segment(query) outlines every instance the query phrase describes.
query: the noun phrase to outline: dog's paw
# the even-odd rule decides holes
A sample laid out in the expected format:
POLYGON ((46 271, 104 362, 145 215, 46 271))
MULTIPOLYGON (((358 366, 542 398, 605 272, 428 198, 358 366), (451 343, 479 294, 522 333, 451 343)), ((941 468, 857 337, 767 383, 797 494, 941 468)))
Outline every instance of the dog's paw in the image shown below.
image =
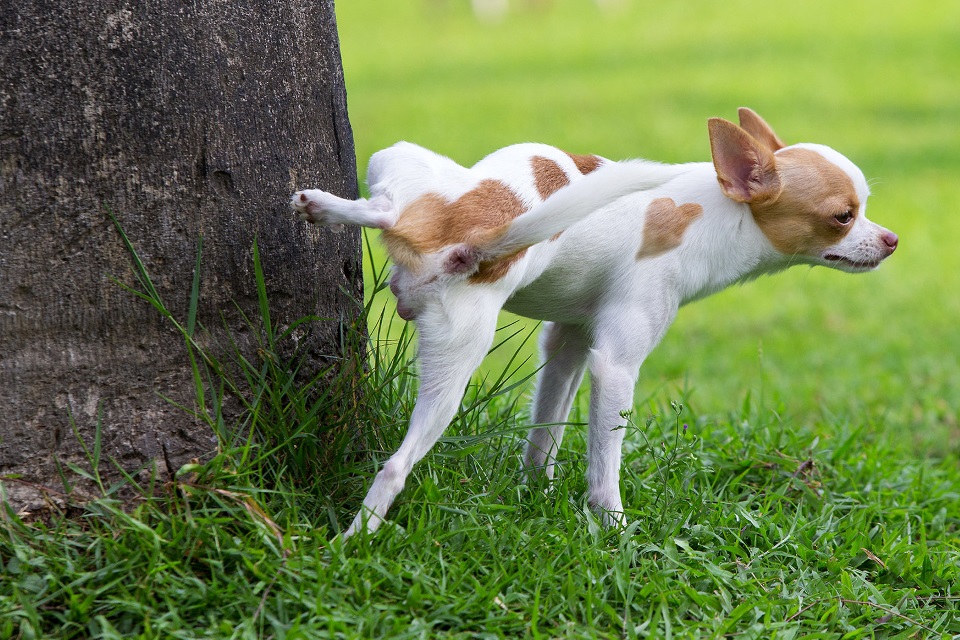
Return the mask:
POLYGON ((291 206, 303 220, 316 224, 330 224, 329 212, 332 206, 340 198, 319 189, 310 189, 296 192, 291 199, 291 206))
POLYGON ((599 519, 601 524, 606 528, 624 529, 628 523, 619 494, 609 496, 605 499, 599 499, 593 498, 588 501, 589 507, 599 519))
POLYGON ((617 529, 624 530, 628 524, 628 521, 625 515, 622 511, 612 511, 600 510, 598 515, 603 526, 609 529, 617 529))

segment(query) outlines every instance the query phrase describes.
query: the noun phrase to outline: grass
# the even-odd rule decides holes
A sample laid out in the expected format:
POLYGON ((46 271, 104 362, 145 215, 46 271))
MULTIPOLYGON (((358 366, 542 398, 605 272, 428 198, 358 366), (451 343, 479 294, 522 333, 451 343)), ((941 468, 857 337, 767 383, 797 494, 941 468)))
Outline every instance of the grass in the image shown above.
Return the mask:
MULTIPOLYGON (((869 215, 900 233, 903 246, 879 272, 855 277, 825 270, 797 270, 722 293, 683 310, 675 327, 644 367, 636 407, 628 417, 623 489, 630 524, 624 531, 604 530, 585 506, 583 428, 568 429, 554 486, 525 486, 518 481, 534 326, 505 318, 496 349, 467 392, 461 412, 435 451, 418 466, 378 535, 344 544, 335 536, 351 519, 376 468, 399 443, 416 391, 409 361, 411 330, 393 316, 375 244, 368 262, 369 367, 353 361, 329 386, 296 378, 297 363, 270 357, 282 336, 262 294, 260 318, 252 319, 265 358, 220 362, 198 347, 196 316, 170 317, 140 263, 140 294, 172 323, 188 345, 199 398, 192 410, 220 439, 215 456, 168 477, 106 479, 97 441, 86 443, 90 460, 74 470, 93 479, 94 496, 72 495, 38 520, 0 511, 0 637, 291 638, 370 637, 960 638, 960 427, 960 336, 955 329, 960 303, 960 218, 951 214, 959 205, 960 8, 952 2, 929 2, 922 10, 895 3, 803 3, 775 8, 747 2, 629 3, 609 14, 581 2, 516 3, 504 22, 480 25, 460 4, 437 2, 340 2, 338 10, 351 112, 361 167, 372 151, 405 137, 468 163, 511 141, 541 139, 574 151, 681 161, 707 158, 705 119, 752 105, 788 140, 811 139, 839 147, 875 179, 869 215), (245 401, 242 419, 229 422, 219 408, 227 393, 245 401)), ((570 418, 578 426, 587 416, 584 396, 570 418)))
MULTIPOLYGON (((228 367, 196 349, 194 370, 200 386, 233 387, 249 402, 242 423, 225 428, 213 402, 198 414, 222 439, 215 458, 139 486, 131 475, 111 486, 102 481, 97 442, 90 443, 88 466, 75 468, 101 488, 92 500, 69 496, 65 507, 26 521, 7 509, 0 544, 0 637, 144 637, 148 638, 507 637, 951 637, 960 633, 960 602, 956 504, 960 482, 956 466, 913 458, 862 424, 841 421, 812 426, 794 424, 749 400, 721 415, 699 415, 678 401, 629 414, 624 489, 631 524, 623 531, 603 529, 585 505, 582 429, 574 432, 563 450, 554 487, 520 485, 518 462, 525 410, 518 406, 516 360, 502 370, 490 369, 468 389, 463 410, 435 452, 419 467, 378 535, 344 544, 335 536, 355 510, 378 461, 399 442, 414 394, 404 344, 381 344, 384 325, 369 343, 376 366, 327 386, 294 384, 296 367, 268 355, 258 364, 238 362, 242 376, 228 380, 228 367), (352 399, 342 384, 366 400, 351 408, 347 424, 329 420, 352 399), (341 438, 350 424, 363 424, 363 431, 341 438)), ((267 355, 277 339, 266 322, 258 327, 267 355)), ((141 292, 163 310, 144 271, 141 292)), ((572 420, 583 421, 582 403, 572 420)), ((177 323, 186 339, 189 323, 177 323)))

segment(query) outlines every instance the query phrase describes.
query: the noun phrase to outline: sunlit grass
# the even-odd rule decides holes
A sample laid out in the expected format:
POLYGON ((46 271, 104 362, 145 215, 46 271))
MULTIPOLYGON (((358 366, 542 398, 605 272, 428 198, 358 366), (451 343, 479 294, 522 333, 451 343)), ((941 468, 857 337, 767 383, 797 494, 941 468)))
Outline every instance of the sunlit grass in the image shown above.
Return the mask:
POLYGON ((468 388, 462 410, 430 457, 417 467, 380 532, 344 543, 335 535, 351 517, 376 467, 401 439, 416 390, 402 346, 384 344, 387 318, 372 315, 371 368, 329 380, 295 384, 290 364, 269 356, 277 338, 266 325, 255 328, 268 355, 261 363, 246 363, 238 380, 207 353, 196 352, 198 384, 209 392, 207 409, 197 414, 219 437, 218 453, 206 463, 186 465, 172 478, 153 477, 143 486, 128 475, 123 493, 102 481, 98 442, 87 443, 88 461, 74 467, 102 489, 91 499, 72 498, 25 522, 9 509, 0 514, 0 636, 78 638, 570 637, 949 637, 960 632, 957 500, 960 475, 955 465, 914 460, 899 447, 873 435, 867 423, 836 419, 822 425, 786 421, 763 400, 732 403, 722 415, 704 415, 689 407, 684 393, 667 406, 652 397, 628 417, 624 463, 624 497, 629 524, 623 531, 602 528, 584 500, 583 408, 577 406, 552 486, 522 484, 518 460, 527 414, 509 381, 517 378, 515 350, 468 388), (251 402, 237 422, 222 423, 218 412, 224 388, 234 388, 251 402))

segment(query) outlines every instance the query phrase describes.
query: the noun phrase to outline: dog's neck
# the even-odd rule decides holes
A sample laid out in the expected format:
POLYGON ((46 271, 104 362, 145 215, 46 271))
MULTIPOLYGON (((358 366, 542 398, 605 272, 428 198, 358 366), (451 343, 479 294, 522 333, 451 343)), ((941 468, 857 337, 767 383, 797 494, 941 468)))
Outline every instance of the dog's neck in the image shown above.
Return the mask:
POLYGON ((679 282, 681 305, 710 295, 738 282, 748 281, 765 274, 777 272, 800 262, 786 258, 776 251, 754 220, 750 206, 735 202, 723 194, 717 180, 717 174, 711 162, 689 164, 690 170, 659 189, 656 194, 672 198, 678 204, 693 202, 703 206, 702 219, 686 233, 682 244, 676 250, 683 270, 679 282))

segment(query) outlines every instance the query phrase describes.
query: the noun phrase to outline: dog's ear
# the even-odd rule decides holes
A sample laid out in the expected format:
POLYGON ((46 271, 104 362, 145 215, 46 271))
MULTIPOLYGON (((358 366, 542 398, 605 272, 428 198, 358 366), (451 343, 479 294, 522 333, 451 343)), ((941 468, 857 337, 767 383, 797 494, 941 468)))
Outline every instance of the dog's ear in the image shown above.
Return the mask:
POLYGON ((756 113, 750 109, 742 106, 738 111, 740 126, 743 129, 774 152, 786 146, 779 138, 770 126, 756 113))
POLYGON ((782 186, 776 167, 775 157, 772 150, 735 124, 719 118, 711 118, 708 123, 712 157, 720 185, 725 195, 738 202, 753 204, 760 204, 776 199, 782 190, 782 186))

